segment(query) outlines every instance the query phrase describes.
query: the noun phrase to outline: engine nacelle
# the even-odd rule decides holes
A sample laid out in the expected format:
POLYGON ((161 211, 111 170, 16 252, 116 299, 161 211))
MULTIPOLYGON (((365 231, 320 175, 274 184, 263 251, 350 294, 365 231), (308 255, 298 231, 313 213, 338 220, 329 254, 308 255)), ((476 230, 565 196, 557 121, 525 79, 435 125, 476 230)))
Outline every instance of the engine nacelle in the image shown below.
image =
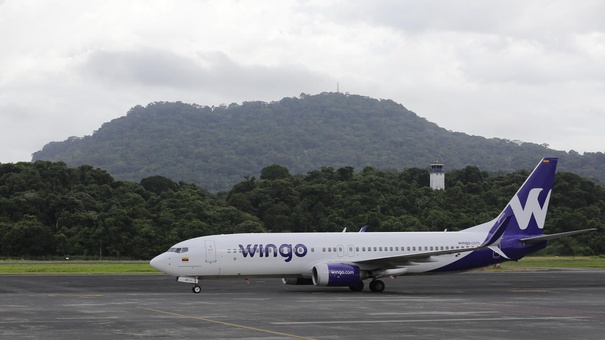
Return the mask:
POLYGON ((313 280, 309 278, 282 278, 282 282, 287 285, 313 285, 313 280))
POLYGON ((345 264, 330 264, 322 263, 324 264, 319 264, 313 267, 313 273, 312 280, 314 285, 319 286, 350 286, 368 277, 367 272, 363 271, 357 266, 345 264))

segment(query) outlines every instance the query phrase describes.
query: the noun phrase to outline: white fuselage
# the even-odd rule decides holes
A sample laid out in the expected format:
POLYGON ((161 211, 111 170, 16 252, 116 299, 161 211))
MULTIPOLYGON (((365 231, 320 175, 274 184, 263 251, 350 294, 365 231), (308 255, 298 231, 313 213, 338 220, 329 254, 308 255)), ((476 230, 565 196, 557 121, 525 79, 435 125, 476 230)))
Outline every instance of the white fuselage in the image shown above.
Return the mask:
POLYGON ((198 293, 202 290, 198 283, 199 278, 240 277, 283 277, 286 284, 313 284, 319 286, 347 286, 353 291, 361 291, 364 286, 363 280, 370 279, 369 289, 373 292, 382 292, 385 286, 380 277, 428 273, 441 273, 468 270, 510 260, 517 260, 546 246, 549 240, 594 230, 590 229, 547 235, 542 235, 557 164, 557 158, 543 158, 502 211, 495 219, 458 232, 387 232, 331 233, 277 233, 221 235, 200 237, 178 243, 168 251, 155 257, 151 262, 152 267, 169 274, 178 276, 180 282, 194 283, 193 292, 198 293))
MULTIPOLYGON (((428 261, 414 262, 412 266, 408 260, 406 274, 421 273, 431 271, 460 260, 471 252, 464 249, 476 247, 482 243, 487 235, 483 232, 407 232, 367 233, 282 233, 217 235, 196 238, 178 243, 169 251, 159 255, 152 260, 152 265, 159 270, 177 276, 204 277, 212 278, 225 277, 258 277, 310 277, 314 266, 319 263, 354 263, 375 259, 382 259, 403 254, 411 254, 431 251, 459 249, 460 252, 430 257, 428 261)), ((374 270, 377 266, 371 263, 357 264, 363 270, 374 270)), ((394 264, 401 260, 394 259, 394 264)))

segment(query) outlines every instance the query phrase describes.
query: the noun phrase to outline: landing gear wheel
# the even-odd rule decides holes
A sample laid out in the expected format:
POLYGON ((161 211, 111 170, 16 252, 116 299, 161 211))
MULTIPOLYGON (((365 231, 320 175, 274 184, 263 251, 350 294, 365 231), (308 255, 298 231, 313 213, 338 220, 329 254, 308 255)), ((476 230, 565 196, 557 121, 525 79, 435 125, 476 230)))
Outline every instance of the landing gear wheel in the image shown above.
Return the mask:
POLYGON ((385 285, 383 281, 379 280, 373 280, 372 282, 371 280, 369 287, 372 292, 383 292, 385 288, 385 285))
POLYGON ((202 289, 201 288, 199 285, 196 285, 192 287, 192 288, 193 293, 197 293, 196 294, 200 293, 202 289))
POLYGON ((361 280, 354 284, 349 286, 350 290, 355 292, 363 290, 364 286, 363 280, 362 282, 361 280))

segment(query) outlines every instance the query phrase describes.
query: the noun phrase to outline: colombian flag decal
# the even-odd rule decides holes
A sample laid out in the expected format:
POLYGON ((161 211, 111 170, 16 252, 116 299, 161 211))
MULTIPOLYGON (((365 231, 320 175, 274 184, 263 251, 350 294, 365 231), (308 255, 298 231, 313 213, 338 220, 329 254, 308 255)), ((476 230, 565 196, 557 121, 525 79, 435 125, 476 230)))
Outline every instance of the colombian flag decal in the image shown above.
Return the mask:
POLYGON ((189 260, 189 258, 187 257, 182 257, 182 262, 188 262, 189 260))

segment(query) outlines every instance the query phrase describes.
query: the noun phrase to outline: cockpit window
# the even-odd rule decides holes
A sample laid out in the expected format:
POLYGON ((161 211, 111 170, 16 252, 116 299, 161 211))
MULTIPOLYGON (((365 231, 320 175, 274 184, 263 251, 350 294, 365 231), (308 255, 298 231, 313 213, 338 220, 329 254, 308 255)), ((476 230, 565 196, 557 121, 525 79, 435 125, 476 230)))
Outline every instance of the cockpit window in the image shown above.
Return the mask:
POLYGON ((188 247, 184 247, 180 248, 171 248, 166 252, 174 252, 178 254, 187 252, 188 251, 188 247))

